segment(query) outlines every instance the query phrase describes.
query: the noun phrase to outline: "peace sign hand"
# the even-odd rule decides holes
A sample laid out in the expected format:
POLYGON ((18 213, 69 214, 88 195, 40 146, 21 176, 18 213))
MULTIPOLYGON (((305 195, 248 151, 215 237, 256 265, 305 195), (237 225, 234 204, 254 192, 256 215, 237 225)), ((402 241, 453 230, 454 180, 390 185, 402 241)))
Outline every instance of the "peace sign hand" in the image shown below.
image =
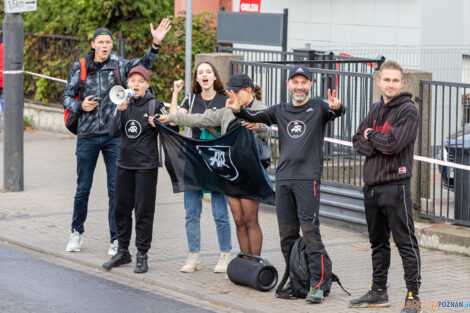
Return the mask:
POLYGON ((339 100, 336 96, 337 95, 337 91, 336 88, 333 92, 333 94, 331 94, 331 89, 328 89, 328 98, 329 108, 333 110, 337 110, 340 108, 341 104, 339 100))
POLYGON ((159 45, 166 35, 171 28, 171 23, 169 19, 168 18, 164 18, 160 23, 158 27, 155 30, 152 23, 150 23, 150 29, 153 39, 153 43, 159 45))
POLYGON ((238 99, 235 93, 231 90, 228 90, 224 92, 229 98, 226 102, 226 108, 230 108, 232 111, 236 113, 240 111, 240 105, 238 101, 238 99))

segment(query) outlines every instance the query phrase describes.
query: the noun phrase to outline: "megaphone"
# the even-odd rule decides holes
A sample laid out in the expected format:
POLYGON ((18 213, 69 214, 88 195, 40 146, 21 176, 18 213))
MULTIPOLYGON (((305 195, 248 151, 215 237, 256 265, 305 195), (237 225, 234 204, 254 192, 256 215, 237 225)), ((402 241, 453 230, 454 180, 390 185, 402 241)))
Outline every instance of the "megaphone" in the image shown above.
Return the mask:
POLYGON ((115 104, 118 105, 125 103, 125 102, 129 101, 130 98, 134 97, 135 92, 131 89, 125 89, 121 86, 119 85, 115 85, 117 86, 112 87, 109 93, 110 100, 115 104))

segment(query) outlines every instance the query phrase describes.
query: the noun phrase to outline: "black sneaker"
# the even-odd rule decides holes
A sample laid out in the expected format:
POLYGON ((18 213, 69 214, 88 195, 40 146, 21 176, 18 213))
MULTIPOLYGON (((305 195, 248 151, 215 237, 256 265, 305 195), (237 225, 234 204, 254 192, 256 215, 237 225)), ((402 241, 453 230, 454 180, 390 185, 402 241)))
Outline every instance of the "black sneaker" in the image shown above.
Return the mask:
POLYGON ((109 260, 102 265, 103 268, 109 270, 114 267, 121 266, 119 265, 127 264, 132 262, 132 258, 128 250, 125 250, 121 248, 118 248, 118 250, 116 254, 109 260))
POLYGON ((409 292, 408 295, 402 305, 403 309, 402 308, 401 313, 419 313, 423 312, 423 310, 419 297, 411 292, 409 292))
POLYGON ((283 290, 276 290, 275 295, 278 298, 292 300, 297 298, 293 295, 292 289, 290 285, 290 282, 289 282, 281 289, 283 290))
POLYGON ((134 273, 144 273, 148 271, 148 267, 147 260, 148 258, 147 253, 143 253, 139 251, 136 256, 136 262, 134 270, 134 273))
POLYGON ((390 305, 387 292, 386 291, 375 290, 369 287, 369 291, 364 295, 360 298, 349 301, 348 306, 351 308, 355 308, 376 307, 389 307, 390 305))

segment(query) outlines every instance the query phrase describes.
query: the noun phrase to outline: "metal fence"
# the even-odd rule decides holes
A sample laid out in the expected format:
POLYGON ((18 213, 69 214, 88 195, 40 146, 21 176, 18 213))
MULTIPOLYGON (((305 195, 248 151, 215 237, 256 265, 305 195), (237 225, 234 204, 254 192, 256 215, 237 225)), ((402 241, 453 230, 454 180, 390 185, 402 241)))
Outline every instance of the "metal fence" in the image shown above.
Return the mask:
POLYGON ((385 55, 388 60, 394 60, 398 62, 405 68, 432 72, 434 80, 454 82, 470 83, 470 46, 405 46, 370 44, 351 44, 330 42, 326 44, 318 42, 310 44, 316 49, 321 50, 327 49, 333 51, 336 55, 345 54, 357 57, 370 58, 374 58, 380 55, 385 55))
POLYGON ((283 64, 304 63, 314 68, 320 68, 341 71, 364 73, 371 73, 383 63, 385 58, 381 56, 370 58, 362 58, 355 57, 345 54, 335 54, 331 51, 325 51, 306 49, 297 49, 293 51, 265 50, 238 48, 219 45, 215 48, 215 52, 239 54, 244 56, 244 61, 253 62, 274 63, 283 64))
MULTIPOLYGON (((310 95, 314 97, 326 97, 328 89, 337 88, 340 101, 347 108, 346 115, 327 125, 326 137, 334 138, 351 142, 355 130, 368 111, 372 103, 372 93, 373 75, 368 73, 361 73, 315 68, 308 68, 314 80, 310 95)), ((334 182, 358 187, 361 186, 363 158, 356 154, 351 147, 326 141, 323 150, 324 161, 323 168, 323 179, 334 182)), ((285 79, 281 79, 286 76, 291 65, 270 63, 238 61, 231 61, 231 73, 243 72, 249 75, 253 81, 263 87, 262 96, 262 102, 269 106, 282 102, 282 94, 281 87, 285 85, 285 79)), ((271 142, 272 152, 272 162, 268 172, 273 175, 278 163, 279 151, 277 132, 275 130, 271 142)))
MULTIPOLYGON (((419 155, 435 159, 462 164, 470 165, 470 84, 453 83, 434 81, 420 81, 420 95, 419 100, 420 104, 421 122, 418 140, 419 155), (425 111, 427 116, 422 116, 425 111)), ((470 171, 431 163, 419 162, 418 167, 418 193, 420 201, 420 215, 424 217, 449 221, 465 225, 470 225, 470 171)))
POLYGON ((237 48, 226 46, 219 45, 214 48, 216 53, 231 53, 236 54, 243 55, 245 61, 258 62, 278 61, 289 60, 294 60, 294 52, 287 51, 271 50, 247 49, 241 48, 237 48))

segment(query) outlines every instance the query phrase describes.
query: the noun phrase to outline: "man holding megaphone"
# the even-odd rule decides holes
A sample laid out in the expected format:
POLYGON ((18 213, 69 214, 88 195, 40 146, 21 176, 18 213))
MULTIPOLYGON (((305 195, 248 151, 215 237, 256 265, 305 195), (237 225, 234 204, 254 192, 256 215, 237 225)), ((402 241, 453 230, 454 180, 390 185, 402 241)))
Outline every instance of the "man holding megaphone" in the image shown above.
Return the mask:
POLYGON ((112 52, 113 44, 112 34, 110 30, 104 27, 96 29, 93 34, 91 44, 91 52, 86 55, 84 59, 75 62, 68 76, 67 84, 63 94, 63 105, 78 121, 76 125, 77 141, 76 149, 77 161, 77 175, 78 175, 70 237, 65 251, 74 252, 80 251, 83 240, 84 224, 87 216, 88 200, 93 179, 93 175, 98 157, 101 150, 106 167, 109 204, 108 219, 110 231, 110 246, 107 253, 114 256, 118 247, 118 237, 114 215, 114 183, 120 138, 108 136, 108 124, 116 108, 116 104, 112 102, 109 96, 110 89, 116 85, 123 85, 121 78, 125 79, 132 68, 140 65, 146 68, 151 68, 157 56, 162 41, 171 27, 169 18, 164 18, 156 30, 150 22, 150 30, 153 38, 152 45, 142 57, 130 60, 122 58, 112 52))

